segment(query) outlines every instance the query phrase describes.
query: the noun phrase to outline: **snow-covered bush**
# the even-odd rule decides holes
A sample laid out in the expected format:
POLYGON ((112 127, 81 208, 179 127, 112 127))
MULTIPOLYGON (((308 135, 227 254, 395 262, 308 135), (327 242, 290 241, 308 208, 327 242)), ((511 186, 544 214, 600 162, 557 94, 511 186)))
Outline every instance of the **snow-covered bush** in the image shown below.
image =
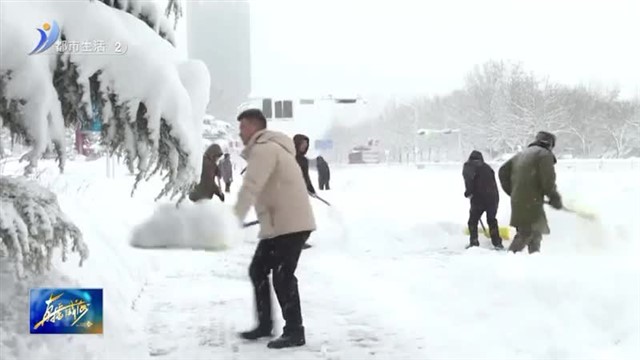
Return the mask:
POLYGON ((7 257, 14 261, 18 277, 24 277, 25 271, 33 273, 42 273, 50 268, 55 249, 60 247, 62 255, 62 260, 66 261, 69 251, 78 253, 80 257, 80 267, 88 255, 88 249, 83 241, 81 232, 65 215, 60 208, 55 194, 33 181, 23 178, 2 176, 0 180, 0 207, 2 211, 0 218, 0 257, 7 257))

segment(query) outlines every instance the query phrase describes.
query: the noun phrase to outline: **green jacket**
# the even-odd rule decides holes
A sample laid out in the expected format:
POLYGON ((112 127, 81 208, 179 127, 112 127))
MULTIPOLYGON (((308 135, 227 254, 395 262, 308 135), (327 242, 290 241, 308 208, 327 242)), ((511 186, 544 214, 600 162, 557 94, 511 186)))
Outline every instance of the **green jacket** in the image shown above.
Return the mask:
POLYGON ((502 188, 511 198, 511 216, 510 225, 517 228, 527 228, 542 234, 549 234, 550 232, 544 208, 544 195, 550 199, 561 198, 556 188, 556 176, 554 167, 556 162, 554 154, 543 143, 533 142, 528 148, 514 156, 501 167, 498 174, 502 188))

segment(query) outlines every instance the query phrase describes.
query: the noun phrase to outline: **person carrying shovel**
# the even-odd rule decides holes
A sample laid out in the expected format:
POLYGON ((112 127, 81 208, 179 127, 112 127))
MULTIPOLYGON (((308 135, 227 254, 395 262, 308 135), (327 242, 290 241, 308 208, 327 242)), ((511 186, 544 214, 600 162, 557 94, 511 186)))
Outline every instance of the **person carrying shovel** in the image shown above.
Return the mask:
MULTIPOLYGON (((306 154, 308 150, 309 144, 309 139, 306 135, 300 134, 296 134, 293 138, 294 143, 296 152, 295 158, 301 170, 304 181, 308 192, 311 197, 317 197, 316 192, 311 182, 309 174, 309 163, 306 154)), ((305 242, 303 249, 307 249, 312 246, 305 242)))
POLYGON ((552 151, 556 143, 556 137, 551 133, 544 131, 539 131, 534 141, 524 150, 515 155, 500 168, 498 173, 500 182, 503 189, 511 198, 511 218, 510 225, 516 228, 517 232, 508 250, 516 253, 528 246, 529 253, 539 252, 542 236, 550 233, 544 207, 545 202, 557 210, 563 209, 562 199, 556 187, 556 175, 555 170, 556 158, 552 151), (543 198, 547 196, 548 202, 543 198))
POLYGON ((478 223, 485 211, 492 244, 496 250, 500 250, 504 249, 502 242, 496 217, 499 201, 499 194, 494 172, 490 166, 485 163, 481 152, 475 150, 470 153, 468 161, 464 163, 462 173, 465 184, 465 191, 464 196, 470 199, 470 207, 468 223, 470 242, 467 248, 479 246, 478 233, 478 223))

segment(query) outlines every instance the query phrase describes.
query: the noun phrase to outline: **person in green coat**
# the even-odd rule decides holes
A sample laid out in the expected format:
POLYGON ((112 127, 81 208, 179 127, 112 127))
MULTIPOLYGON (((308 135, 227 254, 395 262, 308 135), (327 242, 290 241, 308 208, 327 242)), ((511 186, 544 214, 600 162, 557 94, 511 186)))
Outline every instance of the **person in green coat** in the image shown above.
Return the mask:
POLYGON ((550 206, 559 210, 563 207, 561 197, 556 188, 556 176, 555 169, 556 159, 552 151, 556 143, 556 137, 551 133, 541 130, 536 136, 535 141, 525 149, 508 160, 499 170, 498 174, 502 189, 511 197, 511 216, 510 225, 516 228, 517 232, 509 248, 510 251, 519 252, 528 246, 529 253, 539 252, 542 236, 550 233, 544 207, 546 195, 550 206))

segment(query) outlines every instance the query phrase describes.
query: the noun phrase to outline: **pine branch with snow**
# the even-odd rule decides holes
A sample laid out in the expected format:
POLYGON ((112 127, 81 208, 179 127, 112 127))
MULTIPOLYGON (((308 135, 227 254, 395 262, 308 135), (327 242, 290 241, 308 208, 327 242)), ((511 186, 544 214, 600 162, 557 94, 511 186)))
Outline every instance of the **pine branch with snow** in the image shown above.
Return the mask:
POLYGON ((163 16, 159 2, 151 0, 99 0, 106 5, 126 12, 138 18, 146 24, 174 47, 176 43, 174 30, 177 25, 178 20, 182 17, 182 7, 178 0, 169 0, 163 16), (169 17, 172 13, 175 15, 173 28, 169 21, 169 17))
POLYGON ((183 9, 180 0, 168 0, 166 9, 165 10, 165 15, 168 19, 173 13, 174 17, 174 24, 173 28, 176 29, 179 19, 182 18, 183 14, 183 9))
POLYGON ((82 238, 80 230, 65 215, 60 208, 54 193, 32 181, 23 178, 2 176, 0 180, 0 200, 2 211, 0 215, 0 257, 8 258, 15 262, 16 275, 22 278, 28 273, 41 274, 51 268, 54 251, 60 248, 63 262, 67 260, 68 252, 77 252, 80 257, 79 265, 82 266, 83 262, 88 256, 88 249, 82 238))
MULTIPOLYGON (((0 114, 3 118, 3 126, 25 138, 32 149, 24 158, 29 161, 26 172, 32 171, 37 165, 37 161, 52 143, 59 155, 60 167, 64 165, 65 126, 85 125, 87 121, 103 121, 102 139, 112 152, 125 154, 130 171, 137 167, 136 185, 143 179, 148 179, 151 174, 162 173, 165 177, 165 185, 160 195, 185 195, 197 179, 200 168, 202 118, 209 98, 209 72, 201 61, 184 61, 173 47, 149 30, 147 25, 125 13, 107 6, 102 2, 93 1, 69 4, 61 2, 54 5, 46 3, 36 9, 21 3, 3 3, 2 22, 10 30, 2 33, 2 42, 16 51, 3 53, 0 71, 0 114), (32 35, 33 27, 23 24, 33 18, 34 25, 43 18, 58 19, 63 37, 78 42, 102 39, 106 42, 120 41, 129 44, 128 53, 119 55, 88 55, 69 53, 47 56, 43 54, 27 55, 32 46, 27 40, 32 35)), ((136 14, 144 13, 152 5, 141 2, 111 1, 112 5, 136 14)))

